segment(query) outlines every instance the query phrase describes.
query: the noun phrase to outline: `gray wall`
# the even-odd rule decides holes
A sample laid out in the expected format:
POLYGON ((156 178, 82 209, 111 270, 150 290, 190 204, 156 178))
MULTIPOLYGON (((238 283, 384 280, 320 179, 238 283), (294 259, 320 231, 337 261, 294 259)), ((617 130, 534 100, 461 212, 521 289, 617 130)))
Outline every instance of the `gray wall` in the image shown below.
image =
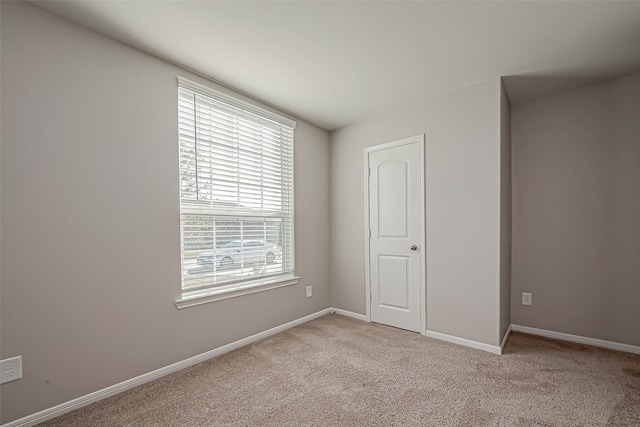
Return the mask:
POLYGON ((500 341, 501 221, 501 192, 500 79, 496 79, 451 94, 438 100, 334 131, 331 135, 331 295, 333 306, 362 314, 366 313, 365 284, 364 196, 363 149, 367 147, 422 133, 426 133, 426 214, 427 330, 498 346, 500 341))
POLYGON ((512 320, 515 324, 640 346, 640 74, 629 77, 517 106, 512 108, 513 224, 512 320), (521 306, 521 292, 532 292, 533 306, 521 306))
POLYGON ((501 85, 500 100, 500 136, 501 190, 500 229, 500 314, 500 336, 502 340, 511 324, 511 250, 512 204, 511 153, 511 105, 505 88, 501 85))
POLYGON ((177 311, 173 301, 180 295, 177 112, 177 74, 206 84, 202 78, 63 20, 26 3, 2 2, 1 43, 2 136, 1 164, 1 358, 23 355, 24 379, 2 385, 2 423, 22 417, 329 307, 329 140, 327 132, 298 120, 295 151, 296 223, 296 269, 301 278, 300 284, 177 311), (314 285, 313 298, 305 298, 305 285, 314 285))

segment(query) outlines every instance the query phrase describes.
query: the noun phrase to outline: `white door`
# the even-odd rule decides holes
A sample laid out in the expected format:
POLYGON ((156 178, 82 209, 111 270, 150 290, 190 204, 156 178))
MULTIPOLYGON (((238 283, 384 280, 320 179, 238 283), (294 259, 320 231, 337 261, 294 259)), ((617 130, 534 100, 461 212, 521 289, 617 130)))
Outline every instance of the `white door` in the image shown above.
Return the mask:
POLYGON ((365 151, 368 170, 367 188, 368 192, 368 224, 370 231, 368 241, 368 281, 370 316, 371 321, 417 332, 424 332, 425 328, 424 231, 424 134, 370 148, 365 151))

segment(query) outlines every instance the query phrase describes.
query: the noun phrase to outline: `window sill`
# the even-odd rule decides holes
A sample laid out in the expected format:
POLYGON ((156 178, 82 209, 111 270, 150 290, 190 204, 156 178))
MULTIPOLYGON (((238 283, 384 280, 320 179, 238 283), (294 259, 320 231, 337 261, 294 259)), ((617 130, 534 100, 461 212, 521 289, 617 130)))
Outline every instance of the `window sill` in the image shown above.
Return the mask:
POLYGON ((269 280, 254 282, 247 282, 240 284, 232 289, 214 289, 200 292, 193 295, 184 296, 175 301, 176 307, 179 309, 187 308, 203 304, 255 293, 297 284, 300 278, 296 276, 291 276, 287 277, 281 277, 269 280))

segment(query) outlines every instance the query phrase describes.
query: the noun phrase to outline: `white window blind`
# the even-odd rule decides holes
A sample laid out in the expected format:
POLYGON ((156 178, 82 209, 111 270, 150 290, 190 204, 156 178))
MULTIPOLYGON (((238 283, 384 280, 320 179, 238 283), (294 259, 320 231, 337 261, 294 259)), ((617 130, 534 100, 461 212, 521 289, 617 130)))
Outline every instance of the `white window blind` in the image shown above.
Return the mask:
POLYGON ((295 122, 180 77, 178 86, 179 126, 180 211, 183 297, 212 291, 231 292, 293 277, 294 265, 293 134, 295 122))

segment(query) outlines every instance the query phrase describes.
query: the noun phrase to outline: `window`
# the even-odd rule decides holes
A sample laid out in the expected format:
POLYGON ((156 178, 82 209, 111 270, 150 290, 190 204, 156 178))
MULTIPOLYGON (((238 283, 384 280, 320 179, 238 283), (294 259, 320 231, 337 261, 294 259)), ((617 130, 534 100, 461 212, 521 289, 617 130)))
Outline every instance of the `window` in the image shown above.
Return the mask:
POLYGON ((183 78, 178 78, 180 214, 182 266, 182 298, 178 303, 212 296, 214 300, 297 282, 294 275, 293 133, 295 122, 183 78))

